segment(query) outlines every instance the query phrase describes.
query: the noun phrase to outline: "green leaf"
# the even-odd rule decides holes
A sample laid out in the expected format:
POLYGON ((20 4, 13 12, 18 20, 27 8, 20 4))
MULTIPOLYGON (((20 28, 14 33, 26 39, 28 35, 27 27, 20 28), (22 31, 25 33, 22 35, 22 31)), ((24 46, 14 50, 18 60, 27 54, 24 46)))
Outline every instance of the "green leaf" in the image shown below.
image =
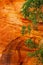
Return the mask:
POLYGON ((33 52, 28 52, 27 56, 28 55, 30 57, 34 57, 35 55, 35 53, 33 52))
POLYGON ((40 50, 37 50, 33 52, 28 52, 28 56, 31 57, 38 57, 39 51, 40 50))
MULTIPOLYGON (((27 0, 24 4, 22 8, 22 13, 25 18, 31 20, 32 22, 32 23, 36 25, 37 23, 38 21, 39 23, 39 19, 37 22, 37 16, 39 16, 38 11, 39 10, 40 12, 40 8, 43 4, 43 0, 27 0), (35 11, 33 12, 29 11, 29 8, 35 8, 35 11), (36 13, 35 14, 35 12, 36 12, 36 13)), ((43 13, 41 14, 40 15, 40 16, 43 22, 43 13)))
POLYGON ((22 26, 21 34, 22 33, 24 35, 26 31, 26 26, 22 26))
POLYGON ((43 49, 38 49, 40 50, 37 50, 33 52, 28 52, 27 56, 28 55, 30 57, 37 57, 38 61, 42 63, 43 63, 43 49))
POLYGON ((40 49, 39 54, 40 52, 40 54, 43 59, 43 49, 40 49))
POLYGON ((37 46, 31 39, 28 39, 25 41, 25 45, 30 48, 37 48, 37 46))
POLYGON ((28 30, 29 34, 31 31, 31 27, 32 26, 28 25, 28 30))

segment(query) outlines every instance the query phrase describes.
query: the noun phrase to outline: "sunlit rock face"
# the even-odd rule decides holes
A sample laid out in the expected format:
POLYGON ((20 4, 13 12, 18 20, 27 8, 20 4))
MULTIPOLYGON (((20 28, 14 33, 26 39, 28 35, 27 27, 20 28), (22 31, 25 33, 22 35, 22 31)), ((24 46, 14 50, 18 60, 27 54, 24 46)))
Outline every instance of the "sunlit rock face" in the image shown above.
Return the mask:
POLYGON ((17 10, 15 12, 16 7, 14 3, 12 2, 14 1, 10 2, 9 0, 1 0, 0 3, 0 53, 2 53, 2 51, 9 42, 13 39, 14 39, 19 36, 17 32, 20 32, 21 27, 23 24, 21 20, 16 12, 17 10), (14 6, 15 6, 15 7, 14 8, 14 6), (3 47, 3 48, 2 49, 2 47, 3 47))
MULTIPOLYGON (((10 65, 28 65, 30 63, 30 65, 35 65, 33 61, 34 61, 34 59, 29 59, 29 58, 27 58, 27 52, 28 52, 28 48, 27 47, 25 47, 25 45, 23 44, 23 41, 21 42, 21 40, 23 40, 28 37, 28 34, 26 35, 26 37, 22 37, 22 39, 20 39, 21 38, 21 33, 20 32, 21 32, 21 27, 22 25, 27 25, 29 21, 30 22, 30 21, 23 19, 23 17, 20 12, 21 11, 21 8, 24 2, 26 2, 24 0, 0 0, 0 58, 2 59, 0 60, 1 62, 0 62, 0 65, 9 65, 10 64, 10 65), (18 46, 18 43, 21 43, 21 45, 20 46, 18 46), (19 39, 17 39, 16 41, 15 40, 17 38, 20 37, 19 39), (16 45, 17 47, 15 47, 16 45), (32 61, 32 64, 31 64, 32 61), (12 40, 14 40, 12 41, 12 40), (18 42, 19 41, 19 42, 18 42), (22 44, 23 44, 23 45, 22 44), (7 47, 8 47, 8 48, 7 47), (17 48, 17 49, 16 49, 17 48), (16 50, 15 49, 16 49, 16 50), (30 61, 29 61, 30 60, 30 61)), ((42 24, 41 25, 39 24, 38 30, 39 29, 39 31, 32 30, 30 35, 29 35, 29 37, 36 39, 35 41, 38 42, 38 40, 43 39, 43 24, 42 24)), ((41 65, 41 64, 40 64, 41 65)))

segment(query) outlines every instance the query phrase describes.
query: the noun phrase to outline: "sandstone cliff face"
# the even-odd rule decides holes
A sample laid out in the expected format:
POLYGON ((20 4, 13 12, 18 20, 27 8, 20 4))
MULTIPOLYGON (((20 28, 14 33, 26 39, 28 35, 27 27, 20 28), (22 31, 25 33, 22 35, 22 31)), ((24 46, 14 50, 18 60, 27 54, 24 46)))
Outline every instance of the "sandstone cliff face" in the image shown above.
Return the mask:
MULTIPOLYGON (((26 55, 28 51, 28 48, 26 48, 23 42, 25 38, 29 37, 28 38, 31 37, 35 39, 36 42, 38 42, 38 40, 43 39, 43 24, 38 24, 38 31, 36 31, 32 29, 31 34, 30 35, 27 34, 26 36, 23 37, 21 34, 21 27, 22 25, 26 25, 27 27, 29 21, 29 23, 32 26, 32 24, 30 23, 30 21, 23 19, 23 16, 21 15, 20 11, 23 4, 24 3, 24 0, 4 0, 2 1, 2 0, 0 0, 0 58, 1 58, 1 61, 4 60, 5 62, 4 62, 5 64, 0 64, 0 65, 9 65, 9 64, 6 64, 7 60, 9 61, 10 60, 10 62, 12 62, 13 64, 10 63, 10 65, 22 65, 22 62, 24 62, 23 65, 28 65, 30 63, 30 65, 32 65, 31 63, 31 61, 34 61, 34 59, 31 60, 31 59, 28 58, 27 57, 26 55), (19 41, 19 43, 21 43, 21 45, 20 46, 17 45, 17 48, 20 47, 20 51, 18 51, 15 46, 16 44, 18 44, 18 41, 19 41), (19 63, 13 63, 15 61, 19 63), (19 39, 17 39, 16 41, 15 40, 16 38, 19 38, 19 39), (8 57, 8 60, 6 56, 10 56, 8 57), (27 62, 28 60, 30 60, 29 62, 27 62), (13 55, 10 55, 10 53, 13 55), (23 41, 21 42, 22 39, 23 41), (13 49, 12 51, 11 49, 13 49), (7 49, 8 46, 8 49, 7 49), (26 64, 25 61, 26 61, 26 64), (4 54, 6 54, 4 55, 4 54), (10 57, 10 59, 9 58, 10 57), (20 63, 21 62, 21 64, 20 63), (19 37, 20 37, 20 38, 19 37), (15 45, 14 44, 15 44, 15 45), (23 44, 23 45, 22 44, 23 44), (16 50, 15 50, 16 49, 16 50), (10 50, 11 50, 11 51, 10 50), (11 56, 11 57, 10 57, 11 56)), ((33 65, 35 65, 34 63, 33 65)))
POLYGON ((22 22, 18 16, 15 10, 13 9, 16 7, 13 7, 12 3, 11 3, 8 1, 3 2, 5 1, 3 0, 4 1, 0 1, 0 55, 3 49, 4 50, 5 47, 8 43, 9 45, 9 42, 19 36, 20 36, 18 32, 20 32, 21 26, 23 25, 22 22), (7 4, 6 5, 6 3, 7 3, 7 4))

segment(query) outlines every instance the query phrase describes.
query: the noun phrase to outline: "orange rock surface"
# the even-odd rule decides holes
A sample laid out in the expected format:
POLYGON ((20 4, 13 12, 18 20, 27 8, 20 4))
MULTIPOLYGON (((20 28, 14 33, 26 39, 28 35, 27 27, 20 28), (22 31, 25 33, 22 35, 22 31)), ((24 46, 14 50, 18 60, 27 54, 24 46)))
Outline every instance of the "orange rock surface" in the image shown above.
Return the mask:
MULTIPOLYGON (((22 62, 25 62, 22 65, 36 65, 36 64, 34 64, 34 62, 31 62, 34 61, 33 57, 32 59, 27 58, 27 55, 26 55, 28 51, 28 48, 26 48, 22 41, 22 43, 20 42, 19 43, 21 43, 21 45, 20 45, 21 48, 20 48, 20 54, 19 51, 15 50, 16 49, 15 45, 18 43, 18 40, 16 41, 16 44, 14 45, 15 41, 12 43, 12 48, 13 50, 12 51, 9 51, 9 49, 10 47, 8 45, 9 45, 9 43, 11 43, 12 40, 14 40, 19 37, 21 38, 20 41, 23 40, 24 41, 24 39, 32 37, 33 39, 35 39, 37 43, 39 39, 40 40, 43 39, 43 24, 38 24, 38 31, 36 31, 32 29, 31 33, 30 33, 30 35, 27 34, 24 36, 21 35, 21 27, 22 27, 22 25, 26 25, 27 26, 29 21, 29 24, 32 26, 32 24, 30 23, 30 21, 24 19, 24 20, 22 14, 20 12, 21 11, 21 8, 23 4, 25 2, 24 0, 0 0, 0 56, 1 58, 4 57, 2 56, 5 52, 7 55, 8 51, 9 51, 9 53, 14 53, 11 55, 11 62, 17 61, 16 62, 20 61, 19 63, 13 63, 13 64, 12 63, 10 65, 20 65, 21 60, 22 62), (20 56, 20 59, 18 55, 22 55, 20 56), (5 48, 8 46, 8 49, 5 48), (7 50, 4 52, 5 49, 7 50), (26 64, 25 61, 27 61, 26 64), (23 51, 22 49, 24 49, 23 51), (26 59, 28 59, 26 60, 26 59), (29 61, 29 60, 31 60, 29 61), (23 45, 22 44, 23 44, 23 45), (13 48, 14 48, 14 49, 13 48), (19 54, 18 54, 19 53, 19 54), (28 60, 28 61, 27 61, 28 60)), ((6 64, 2 64, 0 63, 0 65, 6 65, 6 64)), ((41 63, 40 65, 42 65, 41 63)), ((11 46, 11 45, 10 45, 11 46)), ((18 46, 19 47, 19 46, 18 46)))

